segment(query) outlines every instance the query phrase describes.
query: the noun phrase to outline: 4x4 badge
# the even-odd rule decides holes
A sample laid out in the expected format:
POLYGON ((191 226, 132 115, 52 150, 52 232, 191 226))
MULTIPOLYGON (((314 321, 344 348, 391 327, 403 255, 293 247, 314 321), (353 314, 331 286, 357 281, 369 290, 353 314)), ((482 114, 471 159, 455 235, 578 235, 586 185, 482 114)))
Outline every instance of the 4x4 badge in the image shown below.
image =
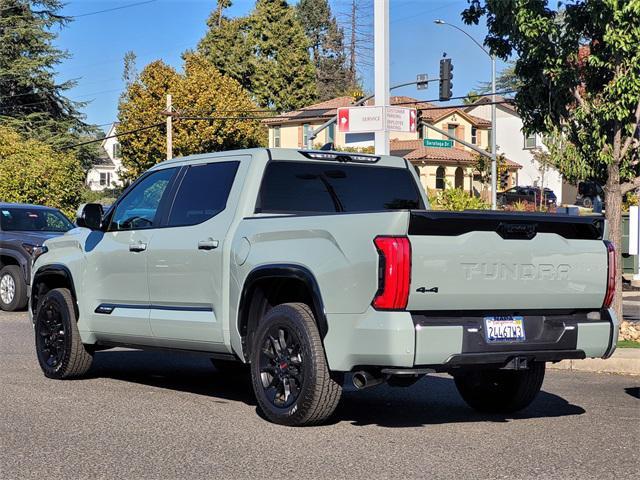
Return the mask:
POLYGON ((428 289, 425 287, 420 287, 416 289, 416 292, 421 293, 438 293, 439 289, 439 287, 435 287, 428 289))

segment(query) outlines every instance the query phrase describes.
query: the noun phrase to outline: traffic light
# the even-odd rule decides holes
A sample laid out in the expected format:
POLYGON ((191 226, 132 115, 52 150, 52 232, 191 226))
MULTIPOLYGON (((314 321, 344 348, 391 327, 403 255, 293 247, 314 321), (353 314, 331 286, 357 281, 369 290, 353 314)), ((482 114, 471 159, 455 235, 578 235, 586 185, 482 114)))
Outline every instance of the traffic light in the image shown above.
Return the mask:
POLYGON ((444 58, 440 60, 440 70, 439 93, 439 101, 445 101, 449 100, 452 96, 452 89, 453 85, 452 81, 453 77, 453 67, 452 62, 450 58, 444 58))

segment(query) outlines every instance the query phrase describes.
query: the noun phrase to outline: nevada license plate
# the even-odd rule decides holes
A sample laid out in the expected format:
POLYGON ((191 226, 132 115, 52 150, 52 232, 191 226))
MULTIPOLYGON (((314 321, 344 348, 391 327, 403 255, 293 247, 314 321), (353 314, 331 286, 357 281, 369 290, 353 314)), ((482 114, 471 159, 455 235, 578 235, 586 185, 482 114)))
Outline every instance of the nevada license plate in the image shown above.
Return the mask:
POLYGON ((491 343, 508 342, 521 342, 525 340, 524 320, 522 316, 493 316, 493 317, 484 317, 485 327, 485 335, 487 342, 491 343))

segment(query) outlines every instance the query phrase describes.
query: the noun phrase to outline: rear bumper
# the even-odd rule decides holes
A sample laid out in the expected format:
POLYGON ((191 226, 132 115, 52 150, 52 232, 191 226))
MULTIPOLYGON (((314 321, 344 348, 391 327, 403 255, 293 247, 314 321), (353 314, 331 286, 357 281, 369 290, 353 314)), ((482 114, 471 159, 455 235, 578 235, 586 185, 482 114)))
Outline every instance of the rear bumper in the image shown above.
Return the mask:
POLYGON ((390 367, 403 368, 426 367, 438 371, 447 371, 475 365, 504 365, 516 358, 537 361, 554 362, 566 359, 607 358, 614 352, 618 336, 618 320, 612 310, 590 311, 560 311, 544 313, 531 311, 516 312, 525 317, 526 342, 490 345, 484 338, 484 315, 513 314, 515 312, 380 312, 370 309, 366 313, 355 315, 327 314, 328 332, 324 340, 325 350, 330 369, 337 371, 348 371, 365 367, 390 367))
POLYGON ((613 310, 592 311, 552 312, 547 314, 531 311, 517 312, 523 316, 527 341, 498 344, 488 343, 485 338, 484 325, 484 313, 472 312, 463 316, 455 316, 439 313, 413 313, 412 318, 416 330, 415 366, 432 366, 438 370, 474 365, 504 365, 517 358, 533 361, 548 361, 555 362, 566 359, 607 358, 614 352, 618 334, 618 321, 613 310))

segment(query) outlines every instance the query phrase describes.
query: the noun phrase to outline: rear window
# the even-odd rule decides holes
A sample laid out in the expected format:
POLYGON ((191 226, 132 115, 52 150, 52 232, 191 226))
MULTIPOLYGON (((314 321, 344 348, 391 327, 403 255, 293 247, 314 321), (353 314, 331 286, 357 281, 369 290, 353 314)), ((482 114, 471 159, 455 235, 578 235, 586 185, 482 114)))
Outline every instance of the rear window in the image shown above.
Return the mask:
POLYGON ((424 208, 419 192, 412 175, 406 168, 398 168, 363 165, 353 165, 322 163, 273 161, 267 166, 261 188, 255 212, 299 213, 310 212, 322 213, 333 212, 359 212, 424 208))

